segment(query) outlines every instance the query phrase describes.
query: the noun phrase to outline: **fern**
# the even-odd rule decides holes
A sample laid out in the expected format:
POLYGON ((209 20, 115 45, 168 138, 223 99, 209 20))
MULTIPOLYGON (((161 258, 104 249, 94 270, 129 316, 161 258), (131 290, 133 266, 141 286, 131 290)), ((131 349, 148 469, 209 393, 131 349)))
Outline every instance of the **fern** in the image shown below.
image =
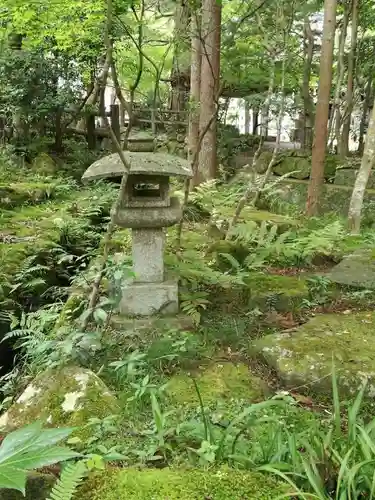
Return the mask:
POLYGON ((51 492, 50 497, 46 500, 71 500, 73 497, 78 487, 84 479, 88 470, 87 466, 85 461, 79 461, 75 463, 70 463, 65 466, 63 470, 59 479, 53 488, 51 492))

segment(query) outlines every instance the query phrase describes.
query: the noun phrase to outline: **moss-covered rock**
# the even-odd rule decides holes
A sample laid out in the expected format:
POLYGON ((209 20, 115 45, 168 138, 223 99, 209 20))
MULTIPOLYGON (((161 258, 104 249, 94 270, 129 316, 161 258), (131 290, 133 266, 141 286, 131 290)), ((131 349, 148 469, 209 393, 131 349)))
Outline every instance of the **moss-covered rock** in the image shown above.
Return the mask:
MULTIPOLYGON (((64 426, 83 427, 91 417, 103 418, 108 415, 117 414, 119 410, 116 398, 110 392, 102 380, 89 370, 72 366, 59 369, 50 369, 42 373, 35 378, 10 408, 0 419, 0 427, 7 431, 24 426, 37 420, 54 427, 64 426)), ((85 431, 81 430, 76 431, 81 435, 85 431)))
POLYGON ((370 249, 366 250, 359 250, 347 256, 338 264, 333 268, 329 274, 329 278, 334 282, 343 285, 369 289, 375 289, 375 252, 370 249))
POLYGON ((27 479, 26 488, 26 497, 22 493, 15 490, 4 489, 0 489, 0 500, 46 500, 50 493, 56 481, 56 477, 52 475, 46 474, 30 473, 27 479))
MULTIPOLYGON (((309 178, 311 169, 311 153, 301 150, 292 150, 294 151, 283 152, 278 155, 278 159, 273 168, 273 173, 279 176, 290 174, 290 178, 302 180, 309 178)), ((337 167, 341 161, 339 157, 335 155, 326 155, 324 173, 326 180, 331 179, 335 176, 335 172, 337 167)))
POLYGON ((256 272, 250 274, 245 280, 245 285, 233 287, 227 290, 223 290, 213 289, 210 299, 213 305, 228 312, 235 310, 250 310, 257 307, 261 310, 266 311, 273 309, 281 312, 295 309, 299 307, 304 299, 308 297, 308 288, 304 279, 299 277, 275 275, 270 275, 256 272))
POLYGON ((55 162, 52 157, 45 153, 41 153, 36 156, 32 163, 31 167, 32 171, 41 175, 54 175, 57 170, 57 166, 55 162))
POLYGON ((0 208, 4 208, 8 209, 17 206, 28 204, 37 204, 47 200, 53 198, 56 190, 56 185, 52 183, 39 183, 32 182, 28 183, 0 184, 0 208))
POLYGON ((280 158, 279 162, 273 167, 274 174, 281 176, 294 172, 291 175, 292 178, 301 179, 308 179, 310 174, 311 166, 311 159, 309 156, 305 156, 289 155, 283 154, 280 158))
POLYGON ((124 469, 118 470, 106 471, 91 477, 84 485, 78 493, 77 500, 116 500, 122 498, 129 500, 194 500, 210 499, 215 500, 239 500, 243 498, 257 500, 273 500, 287 491, 285 486, 276 482, 273 478, 256 473, 248 473, 227 469, 215 471, 192 470, 152 469, 140 471, 135 469, 124 469))
POLYGON ((297 331, 268 335, 254 342, 250 348, 250 353, 260 358, 276 371, 284 384, 289 388, 305 386, 310 391, 327 395, 331 393, 331 382, 332 360, 334 360, 338 377, 339 388, 342 393, 350 396, 354 395, 364 380, 370 380, 366 391, 369 397, 375 397, 375 338, 374 333, 375 315, 373 311, 349 314, 329 314, 317 316, 304 325, 300 326, 297 331))
POLYGON ((56 322, 55 327, 56 332, 60 328, 69 323, 73 320, 77 318, 83 312, 83 308, 88 295, 83 291, 75 289, 70 295, 68 299, 61 310, 59 317, 56 322))
POLYGON ((249 367, 242 363, 236 364, 229 362, 217 362, 205 367, 201 367, 198 371, 190 376, 184 373, 174 375, 170 380, 167 392, 172 399, 179 404, 193 405, 197 406, 199 402, 197 394, 192 380, 192 376, 196 379, 204 404, 208 405, 220 400, 230 399, 245 400, 251 402, 263 399, 268 390, 266 384, 259 378, 250 372, 249 367))
MULTIPOLYGON (((266 171, 271 160, 273 155, 273 151, 263 151, 259 156, 259 157, 256 164, 256 171, 260 174, 264 174, 266 171)), ((276 165, 277 165, 282 161, 282 157, 278 157, 275 164, 274 165, 274 169, 276 165)))
POLYGON ((308 297, 308 288, 305 280, 298 276, 268 275, 261 273, 253 273, 246 279, 246 283, 250 291, 250 298, 249 305, 253 307, 258 306, 261 310, 270 309, 274 309, 278 311, 285 311, 292 310, 299 307, 304 299, 308 297))

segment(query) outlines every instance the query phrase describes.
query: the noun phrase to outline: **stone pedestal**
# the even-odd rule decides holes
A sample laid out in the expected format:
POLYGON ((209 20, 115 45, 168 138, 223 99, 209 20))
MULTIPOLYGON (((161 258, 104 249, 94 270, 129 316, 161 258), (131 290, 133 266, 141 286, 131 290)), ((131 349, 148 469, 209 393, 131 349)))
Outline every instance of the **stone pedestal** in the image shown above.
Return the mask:
POLYGON ((163 228, 158 229, 132 229, 132 243, 133 269, 135 276, 135 282, 144 283, 160 283, 164 281, 164 268, 163 257, 165 236, 165 232, 163 228))
POLYGON ((177 314, 179 309, 178 298, 178 285, 177 281, 171 280, 158 283, 141 283, 135 282, 127 286, 122 289, 122 297, 119 308, 120 313, 131 317, 138 316, 166 315, 171 314, 177 314))

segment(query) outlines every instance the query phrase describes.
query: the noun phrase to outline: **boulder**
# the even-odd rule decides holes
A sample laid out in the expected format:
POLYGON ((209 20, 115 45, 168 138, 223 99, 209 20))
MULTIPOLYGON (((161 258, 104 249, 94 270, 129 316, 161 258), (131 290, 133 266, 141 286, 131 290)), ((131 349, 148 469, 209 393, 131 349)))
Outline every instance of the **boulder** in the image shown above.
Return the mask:
POLYGON ((32 163, 31 168, 33 171, 41 175, 47 175, 47 176, 55 174, 57 170, 57 166, 55 162, 52 157, 45 153, 41 153, 36 156, 32 163))
POLYGON ((206 366, 201 367, 198 371, 190 376, 185 373, 177 374, 171 377, 169 382, 167 391, 170 398, 178 404, 198 406, 199 400, 192 379, 192 375, 196 381, 202 397, 203 403, 209 405, 218 401, 231 399, 246 400, 250 402, 263 400, 268 391, 267 385, 259 378, 250 372, 249 367, 242 363, 235 364, 231 362, 216 362, 206 366))
POLYGON ((56 185, 52 183, 39 183, 32 182, 28 183, 0 184, 0 208, 9 209, 23 205, 30 204, 28 205, 41 203, 54 197, 56 185))
POLYGON ((375 252, 370 249, 361 249, 343 258, 343 260, 333 268, 329 274, 329 278, 334 282, 343 285, 369 289, 375 289, 375 252))
POLYGON ((305 387, 308 391, 322 395, 330 395, 332 391, 332 359, 335 364, 339 389, 344 396, 351 397, 355 395, 364 380, 368 380, 367 391, 366 395, 372 399, 375 395, 375 348, 374 337, 375 313, 372 311, 348 314, 326 314, 318 315, 303 325, 292 331, 268 335, 255 341, 250 347, 250 354, 259 358, 275 371, 283 383, 288 389, 305 387))
POLYGON ((303 300, 308 298, 308 288, 304 279, 299 277, 276 275, 269 275, 258 272, 253 272, 245 279, 243 285, 233 286, 225 290, 218 288, 212 287, 210 298, 214 308, 215 307, 226 312, 237 311, 248 311, 255 308, 267 312, 271 309, 281 312, 293 310, 300 308, 303 300))
POLYGON ((301 179, 308 179, 310 175, 311 165, 311 158, 308 156, 296 156, 283 156, 281 161, 273 167, 273 173, 277 175, 282 176, 292 172, 294 172, 291 176, 292 178, 301 179))
MULTIPOLYGON (((71 427, 83 427, 91 417, 103 418, 119 412, 117 400, 110 392, 104 382, 91 371, 80 367, 70 366, 57 369, 49 369, 39 375, 32 381, 21 395, 12 405, 9 410, 0 417, 0 428, 7 432, 31 423, 37 420, 41 421, 46 425, 57 427, 64 426, 71 427)), ((82 437, 83 428, 77 431, 82 437)))
MULTIPOLYGON (((261 174, 265 173, 271 160, 273 155, 273 151, 263 151, 260 155, 257 161, 256 165, 256 169, 257 173, 261 174)), ((276 160, 276 162, 280 161, 281 160, 276 160)))
POLYGON ((84 484, 76 496, 78 500, 115 500, 125 498, 129 500, 196 500, 206 499, 223 500, 239 500, 245 498, 249 500, 272 500, 286 493, 288 487, 276 481, 269 475, 264 475, 253 472, 245 472, 223 468, 219 470, 177 469, 157 469, 139 470, 131 468, 127 469, 112 469, 91 476, 84 484))

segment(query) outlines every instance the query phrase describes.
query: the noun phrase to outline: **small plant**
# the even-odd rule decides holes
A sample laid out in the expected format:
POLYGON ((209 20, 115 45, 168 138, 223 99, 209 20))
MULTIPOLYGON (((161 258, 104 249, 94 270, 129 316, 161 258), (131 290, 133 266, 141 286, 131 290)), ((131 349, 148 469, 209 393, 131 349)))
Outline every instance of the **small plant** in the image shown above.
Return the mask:
POLYGON ((199 325, 201 318, 201 311, 206 309, 210 302, 207 297, 209 296, 208 292, 200 291, 188 293, 182 293, 181 310, 191 317, 196 325, 199 325))
POLYGON ((306 280, 307 288, 308 286, 309 297, 302 302, 305 307, 313 307, 324 304, 328 301, 329 297, 329 293, 332 282, 328 277, 324 276, 313 276, 306 280))
POLYGON ((211 421, 207 413, 198 385, 193 378, 194 386, 198 397, 199 403, 201 420, 203 423, 203 436, 199 448, 188 447, 190 452, 198 456, 200 464, 219 464, 225 462, 234 463, 239 463, 243 462, 244 455, 237 454, 237 449, 243 435, 251 431, 254 426, 259 424, 273 421, 274 417, 265 416, 260 417, 259 412, 273 407, 281 406, 285 407, 285 401, 276 399, 252 404, 243 410, 218 432, 218 428, 211 421))
POLYGON ((305 499, 329 500, 333 498, 343 500, 374 498, 375 492, 374 470, 375 462, 375 418, 365 424, 360 416, 360 412, 366 388, 366 383, 360 389, 355 399, 348 408, 346 418, 341 416, 342 406, 339 396, 337 377, 333 366, 332 375, 333 405, 330 420, 324 428, 316 428, 297 445, 297 437, 290 433, 284 454, 284 459, 276 463, 263 466, 259 469, 277 475, 292 485, 294 492, 290 495, 305 499))

